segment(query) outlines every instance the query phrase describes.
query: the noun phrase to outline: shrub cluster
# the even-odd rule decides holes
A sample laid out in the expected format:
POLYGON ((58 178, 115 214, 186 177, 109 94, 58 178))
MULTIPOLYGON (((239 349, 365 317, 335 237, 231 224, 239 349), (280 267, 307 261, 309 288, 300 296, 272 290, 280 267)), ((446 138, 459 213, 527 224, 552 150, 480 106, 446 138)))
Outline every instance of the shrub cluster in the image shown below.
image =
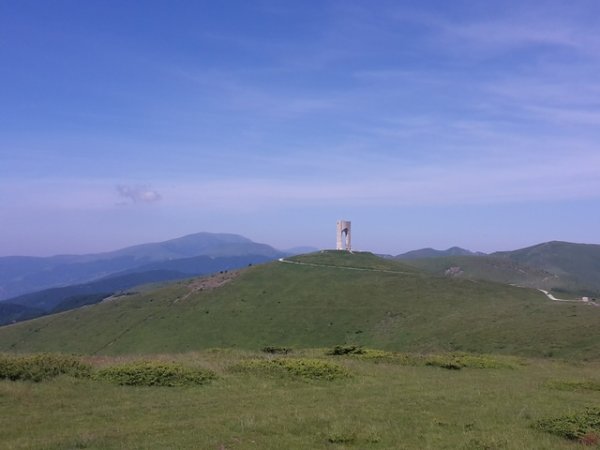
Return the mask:
POLYGON ((325 353, 328 355, 346 355, 356 357, 360 359, 376 361, 391 362, 403 365, 422 366, 432 366, 455 370, 459 370, 463 368, 510 368, 514 366, 507 362, 485 355, 475 355, 464 353, 449 353, 428 355, 404 353, 398 353, 366 348, 354 345, 337 345, 325 353))
POLYGON ((483 355, 474 355, 455 353, 450 353, 448 354, 430 355, 422 357, 426 365, 439 367, 454 370, 458 370, 464 368, 478 368, 483 369, 492 368, 508 368, 512 367, 510 364, 496 359, 492 357, 483 355))
POLYGON ((338 356, 343 355, 354 355, 363 354, 364 352, 361 346, 353 345, 336 345, 329 351, 325 354, 338 356))
POLYGON ((99 370, 95 375, 96 379, 104 380, 121 385, 136 386, 174 386, 197 385, 206 384, 216 377, 214 373, 206 370, 193 369, 172 363, 156 362, 136 362, 133 363, 109 367, 99 370))
POLYGON ((350 375, 346 369, 339 365, 318 359, 290 358, 279 358, 275 359, 256 359, 245 361, 237 365, 235 369, 239 371, 257 372, 263 374, 278 376, 291 376, 296 378, 316 380, 325 380, 330 381, 349 377, 350 375))
POLYGON ((0 355, 0 379, 17 380, 27 380, 37 382, 53 378, 59 375, 64 374, 76 377, 89 377, 91 373, 91 366, 83 362, 78 358, 74 356, 57 354, 33 354, 31 355, 18 356, 10 355, 0 355))
POLYGON ((596 391, 600 391, 600 381, 593 381, 590 380, 586 381, 551 381, 547 383, 548 387, 559 390, 570 391, 578 391, 585 390, 596 391))
POLYGON ((548 418, 540 420, 534 424, 534 428, 572 440, 576 440, 582 443, 589 444, 596 444, 600 443, 600 408, 588 408, 583 413, 567 415, 554 418, 548 418))
POLYGON ((357 357, 364 360, 381 361, 395 361, 393 360, 398 359, 403 355, 390 352, 376 349, 362 348, 361 353, 357 354, 357 357))
POLYGON ((292 352, 292 349, 288 347, 270 346, 264 346, 262 350, 263 352, 271 354, 287 354, 292 352))

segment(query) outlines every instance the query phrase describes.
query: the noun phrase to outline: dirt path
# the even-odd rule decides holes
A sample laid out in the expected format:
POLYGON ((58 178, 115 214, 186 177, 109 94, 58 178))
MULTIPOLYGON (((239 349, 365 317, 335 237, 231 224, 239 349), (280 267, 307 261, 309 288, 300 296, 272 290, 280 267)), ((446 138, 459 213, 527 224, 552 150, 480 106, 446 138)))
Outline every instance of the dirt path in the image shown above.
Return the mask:
POLYGON ((555 297, 550 293, 547 291, 542 289, 538 289, 538 290, 546 295, 549 299, 553 301, 566 302, 581 302, 580 300, 566 299, 560 299, 555 297))
POLYGON ((546 295, 550 300, 560 302, 564 302, 581 303, 588 304, 592 306, 596 306, 596 307, 600 306, 598 303, 592 301, 586 302, 582 300, 568 299, 560 299, 555 297, 550 293, 547 291, 542 289, 538 289, 538 290, 546 295))
POLYGON ((185 300, 193 294, 202 291, 208 291, 219 288, 234 279, 240 274, 240 270, 234 270, 232 271, 224 271, 200 278, 195 279, 191 282, 188 285, 189 290, 187 294, 182 297, 175 300, 174 303, 185 300))
POLYGON ((392 271, 394 270, 376 269, 365 268, 353 267, 341 266, 321 264, 309 263, 300 262, 294 261, 290 261, 283 258, 279 258, 278 261, 283 263, 300 265, 316 267, 323 267, 341 269, 361 271, 365 271, 387 273, 399 274, 412 275, 418 275, 414 272, 392 271))

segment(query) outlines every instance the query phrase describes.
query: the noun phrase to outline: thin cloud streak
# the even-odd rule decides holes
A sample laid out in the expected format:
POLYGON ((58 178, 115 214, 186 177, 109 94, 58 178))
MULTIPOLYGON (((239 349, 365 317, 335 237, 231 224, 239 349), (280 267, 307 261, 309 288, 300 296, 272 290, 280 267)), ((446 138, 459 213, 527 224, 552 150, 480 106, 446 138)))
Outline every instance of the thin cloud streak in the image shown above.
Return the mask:
POLYGON ((167 191, 174 204, 183 207, 194 204, 227 209, 264 208, 278 207, 288 204, 320 205, 351 204, 395 206, 406 205, 443 205, 517 203, 531 201, 553 201, 571 199, 600 198, 600 177, 596 169, 600 163, 600 156, 576 155, 548 157, 539 161, 531 160, 525 165, 523 160, 501 166, 494 162, 423 167, 401 167, 364 173, 351 169, 351 176, 339 178, 332 174, 332 180, 312 180, 308 183, 269 179, 242 179, 186 183, 173 186, 167 191), (587 157, 586 164, 581 164, 581 157, 587 157))
MULTIPOLYGON (((252 209, 276 208, 288 204, 311 206, 345 204, 382 205, 387 206, 410 205, 443 205, 517 203, 527 201, 555 201, 559 200, 600 198, 600 154, 578 148, 576 142, 564 141, 558 146, 536 154, 524 151, 503 152, 501 148, 467 158, 463 154, 437 161, 433 157, 418 164, 413 161, 392 155, 364 162, 359 154, 342 159, 333 157, 308 162, 321 171, 319 176, 293 178, 278 176, 262 177, 255 174, 235 177, 219 176, 196 181, 185 177, 179 180, 155 180, 158 190, 145 185, 117 185, 117 194, 131 204, 161 202, 165 207, 180 208, 206 207, 232 211, 252 209)), ((0 191, 11 204, 26 207, 69 209, 110 209, 116 206, 110 192, 116 184, 113 180, 72 180, 68 182, 50 179, 24 184, 12 179, 0 184, 0 191)), ((286 164, 292 166, 302 163, 302 155, 295 158, 288 156, 285 162, 279 160, 276 165, 286 164)))
POLYGON ((129 185, 117 185, 116 188, 118 195, 123 198, 129 200, 124 204, 131 203, 154 203, 159 201, 163 198, 157 191, 149 188, 148 186, 142 185, 133 186, 129 185))

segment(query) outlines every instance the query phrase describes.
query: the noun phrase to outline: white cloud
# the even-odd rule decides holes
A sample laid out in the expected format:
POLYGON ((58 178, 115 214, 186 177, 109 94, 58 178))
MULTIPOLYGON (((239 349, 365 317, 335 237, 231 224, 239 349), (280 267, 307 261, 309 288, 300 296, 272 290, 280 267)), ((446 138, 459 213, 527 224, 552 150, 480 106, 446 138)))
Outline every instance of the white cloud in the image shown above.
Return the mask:
POLYGON ((154 203, 159 201, 163 198, 157 191, 149 188, 148 186, 140 185, 133 186, 129 185, 118 185, 116 188, 119 196, 128 200, 132 203, 154 203))

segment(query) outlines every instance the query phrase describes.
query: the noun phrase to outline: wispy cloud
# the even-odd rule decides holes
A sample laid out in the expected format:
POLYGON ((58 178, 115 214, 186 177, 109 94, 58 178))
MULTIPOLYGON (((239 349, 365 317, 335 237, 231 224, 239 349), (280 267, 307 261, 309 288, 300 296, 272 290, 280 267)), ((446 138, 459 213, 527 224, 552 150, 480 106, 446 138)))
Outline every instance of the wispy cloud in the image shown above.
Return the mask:
POLYGON ((159 201, 163 198, 158 192, 144 185, 118 185, 116 188, 118 195, 122 198, 128 201, 124 203, 154 203, 159 201))
POLYGON ((459 158, 455 161, 429 162, 425 165, 406 165, 390 157, 385 164, 348 159, 344 161, 343 174, 332 171, 330 176, 308 181, 256 177, 181 183, 167 188, 171 205, 183 208, 198 205, 211 208, 238 210, 279 208, 283 206, 366 205, 391 207, 405 205, 446 205, 473 204, 488 205, 534 201, 555 201, 569 199, 598 198, 600 190, 600 178, 596 169, 600 164, 600 156, 582 152, 572 151, 563 153, 553 152, 537 157, 525 154, 519 158, 508 152, 504 156, 499 152, 493 156, 469 161, 459 158))

